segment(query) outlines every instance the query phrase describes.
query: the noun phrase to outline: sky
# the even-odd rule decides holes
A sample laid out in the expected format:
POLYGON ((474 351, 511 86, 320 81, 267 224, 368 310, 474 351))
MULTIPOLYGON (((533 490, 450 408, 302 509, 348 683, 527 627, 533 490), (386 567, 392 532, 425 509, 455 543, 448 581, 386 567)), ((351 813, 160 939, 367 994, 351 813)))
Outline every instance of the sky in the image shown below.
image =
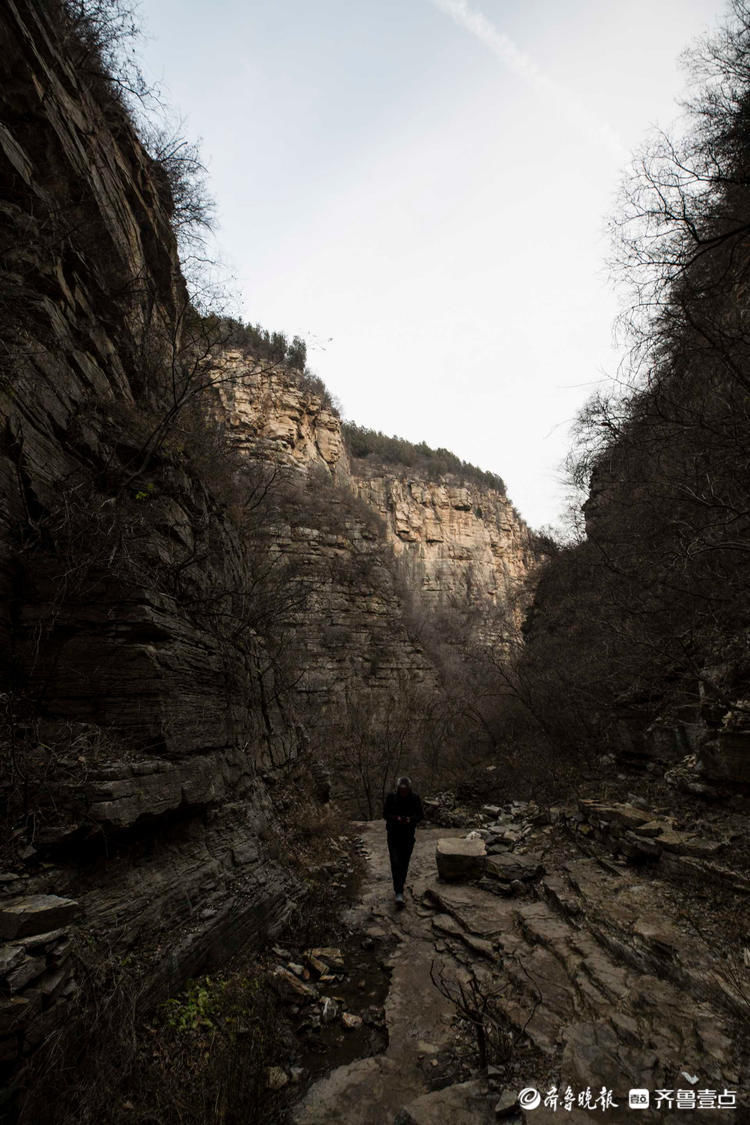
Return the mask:
POLYGON ((199 140, 218 217, 211 250, 220 261, 235 315, 307 341, 309 366, 322 378, 351 421, 451 451, 504 477, 511 499, 532 527, 556 523, 565 502, 562 467, 576 413, 600 383, 616 374, 620 354, 612 338, 618 303, 605 263, 609 247, 606 230, 629 159, 655 125, 669 126, 686 87, 679 53, 723 16, 720 0, 292 0, 141 0, 143 40, 139 51, 147 77, 158 84, 187 137, 199 140))

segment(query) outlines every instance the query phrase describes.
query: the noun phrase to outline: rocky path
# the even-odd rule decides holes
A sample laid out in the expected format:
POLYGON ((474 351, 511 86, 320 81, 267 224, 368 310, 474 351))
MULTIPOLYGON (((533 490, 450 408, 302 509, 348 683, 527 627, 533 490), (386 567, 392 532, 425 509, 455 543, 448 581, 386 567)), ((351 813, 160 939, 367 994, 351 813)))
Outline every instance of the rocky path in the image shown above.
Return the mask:
POLYGON ((363 823, 360 830, 368 851, 368 869, 359 903, 351 910, 350 923, 374 934, 377 939, 393 936, 398 944, 390 957, 391 985, 385 1007, 389 1046, 384 1054, 365 1058, 338 1069, 312 1087, 294 1116, 295 1125, 381 1125, 392 1120, 402 1107, 428 1091, 428 1074, 432 1060, 452 1037, 453 1006, 437 992, 430 979, 430 966, 435 955, 432 912, 419 904, 435 876, 435 844, 441 836, 462 834, 456 830, 425 829, 419 832, 411 862, 406 908, 398 912, 394 905, 386 841, 382 822, 363 823))
POLYGON ((348 921, 385 942, 389 936, 396 944, 390 957, 391 983, 385 1009, 388 1039, 386 1052, 338 1068, 310 1088, 294 1114, 295 1125, 486 1125, 497 1120, 583 1123, 597 1116, 607 1121, 749 1121, 740 1092, 748 1087, 738 1030, 747 1018, 747 999, 718 956, 673 908, 675 889, 623 861, 583 854, 573 842, 550 853, 550 827, 536 828, 486 866, 491 874, 476 882, 439 881, 434 858, 437 840, 465 835, 465 830, 423 829, 417 834, 405 909, 398 913, 393 905, 387 851, 381 822, 359 826, 369 858, 361 895, 348 921), (429 974, 432 963, 441 964, 452 979, 475 978, 486 992, 497 993, 497 1006, 516 1042, 513 1054, 488 1074, 475 1070, 470 1080, 452 1081, 441 1073, 439 1059, 456 1043, 455 1008, 435 987, 429 974), (516 1094, 526 1086, 559 1096, 523 1112, 514 1105, 516 1094), (630 1088, 650 1090, 652 1109, 636 1112, 627 1105, 630 1088), (655 1109, 656 1090, 665 1093, 655 1109), (734 1109, 730 1092, 738 1091, 734 1109))

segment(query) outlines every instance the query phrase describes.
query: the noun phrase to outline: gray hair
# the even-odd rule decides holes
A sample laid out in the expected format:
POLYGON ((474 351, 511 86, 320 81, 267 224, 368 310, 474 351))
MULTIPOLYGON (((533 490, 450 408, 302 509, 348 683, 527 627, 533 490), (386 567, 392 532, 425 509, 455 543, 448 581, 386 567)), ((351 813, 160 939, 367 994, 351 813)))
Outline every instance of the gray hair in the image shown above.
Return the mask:
POLYGON ((397 779, 396 788, 400 788, 401 786, 405 786, 412 789, 412 784, 410 778, 406 776, 402 776, 397 779))

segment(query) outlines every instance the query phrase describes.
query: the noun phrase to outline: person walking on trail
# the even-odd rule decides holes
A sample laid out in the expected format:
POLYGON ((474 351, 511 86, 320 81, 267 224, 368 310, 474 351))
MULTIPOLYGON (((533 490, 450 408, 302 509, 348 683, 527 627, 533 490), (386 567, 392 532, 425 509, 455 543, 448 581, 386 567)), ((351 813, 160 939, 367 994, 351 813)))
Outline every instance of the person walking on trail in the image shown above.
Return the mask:
POLYGON ((396 904, 400 907, 404 906, 403 892, 410 859, 414 845, 416 826, 424 815, 420 797, 413 789, 409 777, 399 777, 395 790, 386 797, 384 808, 388 845, 396 904))

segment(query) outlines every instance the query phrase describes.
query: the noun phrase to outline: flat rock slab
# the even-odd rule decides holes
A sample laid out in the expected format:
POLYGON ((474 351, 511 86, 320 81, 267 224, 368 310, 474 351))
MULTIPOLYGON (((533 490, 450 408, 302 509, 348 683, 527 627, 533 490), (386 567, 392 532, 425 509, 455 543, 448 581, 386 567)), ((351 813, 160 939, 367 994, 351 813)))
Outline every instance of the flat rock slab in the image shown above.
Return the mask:
POLYGON ((463 928, 459 924, 451 915, 443 913, 432 916, 432 926, 440 932, 453 936, 462 936, 464 932, 463 928))
POLYGON ((345 968, 343 958, 340 949, 333 947, 320 947, 307 950, 305 954, 336 970, 342 970, 345 968))
POLYGON ((451 915, 443 913, 432 916, 432 925, 435 930, 450 937, 456 937, 466 946, 477 954, 494 960, 496 956, 495 949, 490 941, 467 932, 451 915))
POLYGON ((664 829, 657 839, 658 846, 664 851, 696 857, 710 857, 721 851, 725 844, 721 841, 709 840, 693 835, 684 834, 671 829, 664 829))
POLYGON ((451 881, 467 880, 480 877, 483 872, 486 859, 486 845, 482 838, 468 839, 443 838, 438 840, 435 853, 438 873, 441 878, 451 881))
POLYGON ((21 899, 6 903, 0 909, 0 938, 7 940, 48 932, 70 923, 80 915, 81 907, 76 901, 52 895, 40 895, 27 896, 21 899))
POLYGON ((304 1104, 297 1107, 291 1118, 295 1125, 385 1125, 392 1120, 398 1110, 414 1093, 413 1079, 405 1078, 399 1061, 380 1055, 358 1060, 335 1070, 327 1077, 314 1084, 306 1094, 304 1104))
POLYGON ((635 827, 634 830, 639 836, 654 837, 659 836, 662 832, 672 830, 672 824, 671 820, 655 818, 654 819, 635 827))
POLYGON ((504 938, 514 929, 514 906, 510 901, 496 897, 474 886, 434 884, 426 890, 427 899, 437 905, 442 912, 450 914, 461 926, 467 932, 488 940, 504 938))
POLYGON ((400 1125, 484 1125, 495 1125, 496 1119, 494 1108, 498 1095, 488 1093, 486 1084, 475 1079, 422 1095, 402 1108, 395 1120, 400 1125))
MULTIPOLYGON (((545 900, 508 900, 473 882, 436 880, 434 850, 444 842, 481 852, 481 841, 451 840, 444 830, 426 829, 419 832, 407 884, 407 910, 394 910, 385 835, 380 825, 362 826, 371 851, 357 916, 371 926, 375 921, 396 941, 388 953, 391 981, 384 1007, 388 1046, 383 1055, 344 1066, 306 1091, 294 1118, 296 1125, 464 1125, 559 1121, 574 1125, 597 1121, 628 1125, 636 1119, 628 1105, 627 1090, 633 1087, 657 1088, 681 1083, 675 1076, 682 1069, 701 1075, 701 1083, 711 1088, 739 1088, 732 1023, 726 1015, 729 1000, 700 941, 682 930, 677 916, 666 915, 659 883, 639 873, 584 857, 555 862, 544 883, 545 900), (471 971, 486 988, 501 987, 496 1001, 510 1023, 524 1032, 547 1058, 518 1077, 518 1087, 490 1093, 482 1079, 431 1090, 435 1064, 453 1042, 455 1009, 434 986, 429 971, 434 967, 461 981, 471 971), (596 1113, 577 1106, 568 1110, 515 1111, 512 1104, 523 1086, 541 1087, 542 1075, 553 1068, 561 1083, 579 1092, 590 1086, 596 1098, 603 1085, 615 1092, 618 1108, 596 1113), (432 914, 416 908, 420 903, 431 905, 432 914)), ((686 1115, 659 1111, 659 1125, 671 1125, 686 1115)), ((533 854, 522 856, 527 864, 539 862, 533 854)))
POLYGON ((653 819, 653 814, 626 803, 607 804, 593 800, 580 800, 579 806, 582 813, 589 821, 602 821, 633 829, 647 823, 653 819))

